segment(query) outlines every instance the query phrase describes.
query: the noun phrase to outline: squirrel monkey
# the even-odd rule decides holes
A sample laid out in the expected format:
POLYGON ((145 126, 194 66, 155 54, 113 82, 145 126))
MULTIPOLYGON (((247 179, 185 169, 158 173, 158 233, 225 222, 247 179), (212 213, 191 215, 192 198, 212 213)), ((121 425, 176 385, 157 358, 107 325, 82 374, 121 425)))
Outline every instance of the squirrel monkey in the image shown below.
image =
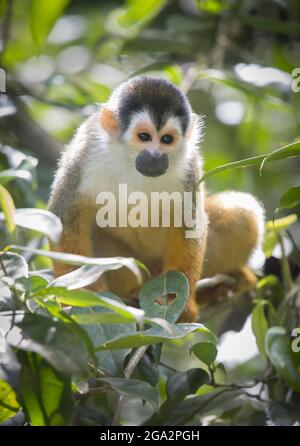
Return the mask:
MULTIPOLYGON (((128 256, 137 258, 145 264, 153 275, 173 271, 183 272, 189 281, 190 295, 180 321, 191 321, 196 320, 201 303, 208 301, 209 295, 196 296, 196 284, 199 279, 221 273, 228 273, 236 278, 236 290, 244 291, 254 286, 256 281, 254 274, 245 267, 254 248, 261 242, 264 223, 263 210, 254 197, 246 193, 228 192, 206 196, 203 183, 198 184, 203 174, 201 157, 197 148, 201 135, 201 120, 193 114, 187 97, 166 80, 147 77, 135 77, 124 83, 113 92, 108 102, 104 105, 81 125, 72 141, 63 154, 55 177, 49 203, 49 210, 62 219, 63 232, 58 246, 52 246, 56 250, 88 256, 101 257, 128 256), (104 191, 118 195, 119 184, 127 184, 128 193, 140 191, 148 196, 152 193, 197 192, 198 200, 193 196, 191 211, 194 216, 197 209, 198 228, 197 237, 187 237, 184 225, 177 227, 172 220, 168 228, 162 223, 163 205, 160 209, 158 226, 131 226, 99 227, 96 222, 98 193, 104 191)), ((133 273, 125 268, 105 273, 91 288, 98 291, 109 290, 116 293, 130 303, 136 294, 137 283, 133 273)), ((72 270, 72 266, 56 263, 53 270, 56 277, 72 270)), ((224 293, 229 290, 210 290, 210 295, 224 293)))

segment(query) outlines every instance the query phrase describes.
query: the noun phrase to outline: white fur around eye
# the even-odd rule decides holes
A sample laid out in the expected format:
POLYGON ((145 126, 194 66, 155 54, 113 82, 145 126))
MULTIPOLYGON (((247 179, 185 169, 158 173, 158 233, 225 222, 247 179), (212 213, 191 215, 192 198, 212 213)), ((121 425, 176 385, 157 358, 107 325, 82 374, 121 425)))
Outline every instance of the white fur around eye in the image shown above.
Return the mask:
POLYGON ((146 111, 142 111, 134 114, 131 120, 131 122, 129 126, 125 132, 123 138, 125 141, 129 141, 131 139, 133 131, 138 125, 143 124, 148 128, 153 128, 153 132, 155 130, 154 126, 149 115, 146 111))
POLYGON ((173 116, 169 118, 166 123, 160 131, 161 135, 168 134, 168 130, 166 130, 171 128, 176 130, 179 135, 183 134, 182 133, 182 131, 179 119, 177 117, 173 116))

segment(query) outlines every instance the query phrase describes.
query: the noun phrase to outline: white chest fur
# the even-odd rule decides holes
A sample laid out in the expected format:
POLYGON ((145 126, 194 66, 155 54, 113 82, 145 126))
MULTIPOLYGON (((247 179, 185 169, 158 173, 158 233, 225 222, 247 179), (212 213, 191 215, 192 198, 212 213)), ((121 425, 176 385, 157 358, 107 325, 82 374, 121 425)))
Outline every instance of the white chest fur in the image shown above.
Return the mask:
MULTIPOLYGON (((127 198, 130 194, 137 192, 144 194, 148 200, 149 206, 151 206, 151 201, 152 193, 163 193, 171 194, 175 192, 179 193, 183 196, 184 188, 185 174, 183 166, 185 162, 185 154, 182 153, 170 158, 170 164, 169 168, 165 174, 155 178, 144 176, 137 171, 135 167, 135 158, 127 153, 124 147, 119 144, 110 144, 108 149, 106 137, 102 132, 97 132, 90 146, 85 148, 82 158, 82 172, 79 193, 87 198, 96 204, 98 199, 99 193, 110 193, 115 197, 117 213, 121 204, 119 200, 124 200, 124 195, 120 195, 120 185, 126 185, 127 198)), ((148 227, 120 227, 117 223, 117 227, 109 227, 105 229, 116 237, 129 243, 137 253, 142 252, 151 252, 153 257, 161 257, 164 250, 166 236, 168 228, 153 227, 149 223, 148 227)), ((80 131, 77 137, 77 143, 80 136, 80 131)), ((85 130, 84 125, 81 131, 85 130)), ((101 207, 97 204, 96 208, 101 207)))

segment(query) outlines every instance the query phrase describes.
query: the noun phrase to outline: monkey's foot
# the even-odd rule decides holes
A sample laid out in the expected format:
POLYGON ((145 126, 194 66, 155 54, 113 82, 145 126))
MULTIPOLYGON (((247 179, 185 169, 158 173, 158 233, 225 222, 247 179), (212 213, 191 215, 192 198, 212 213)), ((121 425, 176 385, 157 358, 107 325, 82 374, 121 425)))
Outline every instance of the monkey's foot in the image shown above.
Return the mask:
POLYGON ((235 282, 232 286, 232 292, 237 293, 241 294, 247 292, 256 287, 257 279, 256 275, 249 269, 249 268, 245 267, 240 270, 229 274, 236 280, 235 282))
POLYGON ((236 294, 242 294, 247 292, 256 287, 257 279, 255 275, 249 268, 244 267, 237 271, 226 273, 226 276, 233 278, 234 280, 233 284, 221 283, 213 287, 202 288, 196 292, 197 300, 198 305, 201 307, 214 304, 215 303, 220 303, 227 302, 231 295, 236 294))

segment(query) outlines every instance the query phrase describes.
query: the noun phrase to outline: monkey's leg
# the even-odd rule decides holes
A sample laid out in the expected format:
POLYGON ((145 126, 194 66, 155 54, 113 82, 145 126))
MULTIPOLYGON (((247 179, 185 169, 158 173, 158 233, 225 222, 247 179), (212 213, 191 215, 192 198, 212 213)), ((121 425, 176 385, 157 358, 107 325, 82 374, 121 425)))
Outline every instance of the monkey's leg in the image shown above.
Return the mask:
POLYGON ((263 209, 256 199, 250 194, 235 192, 230 191, 212 195, 206 198, 206 209, 209 219, 207 246, 203 268, 202 277, 210 277, 220 273, 228 274, 232 276, 237 280, 233 286, 221 285, 211 289, 202 290, 197 298, 199 304, 206 304, 214 300, 220 300, 227 297, 229 291, 242 293, 255 287, 256 281, 256 276, 246 266, 249 259, 253 251, 262 241, 264 230, 264 213, 263 209))
POLYGON ((169 232, 165 255, 163 271, 164 273, 172 271, 179 271, 185 274, 189 282, 190 290, 190 295, 184 310, 180 318, 180 322, 191 322, 197 319, 199 310, 196 302, 195 295, 196 284, 201 274, 204 256, 206 233, 203 235, 203 239, 189 239, 184 237, 184 230, 181 228, 171 228, 169 232))
MULTIPOLYGON (((69 253, 90 257, 95 256, 94 251, 93 235, 96 227, 95 207, 83 200, 75 203, 68 210, 63 217, 63 231, 58 245, 54 246, 52 244, 51 249, 54 251, 69 253)), ((76 266, 58 262, 54 262, 54 269, 53 267, 54 276, 57 277, 68 273, 77 268, 76 266)), ((96 291, 107 289, 105 282, 102 277, 99 280, 87 287, 88 289, 96 291)))
MULTIPOLYGON (((128 268, 124 267, 116 270, 106 272, 103 277, 104 278, 109 290, 123 299, 127 303, 131 305, 138 305, 138 289, 142 286, 138 283, 137 278, 128 268)), ((124 242, 113 235, 113 231, 110 232, 105 230, 98 229, 95 233, 95 252, 97 257, 137 257, 133 250, 124 242)), ((143 271, 140 272, 143 276, 143 271)), ((148 276, 146 274, 144 278, 148 276)))

